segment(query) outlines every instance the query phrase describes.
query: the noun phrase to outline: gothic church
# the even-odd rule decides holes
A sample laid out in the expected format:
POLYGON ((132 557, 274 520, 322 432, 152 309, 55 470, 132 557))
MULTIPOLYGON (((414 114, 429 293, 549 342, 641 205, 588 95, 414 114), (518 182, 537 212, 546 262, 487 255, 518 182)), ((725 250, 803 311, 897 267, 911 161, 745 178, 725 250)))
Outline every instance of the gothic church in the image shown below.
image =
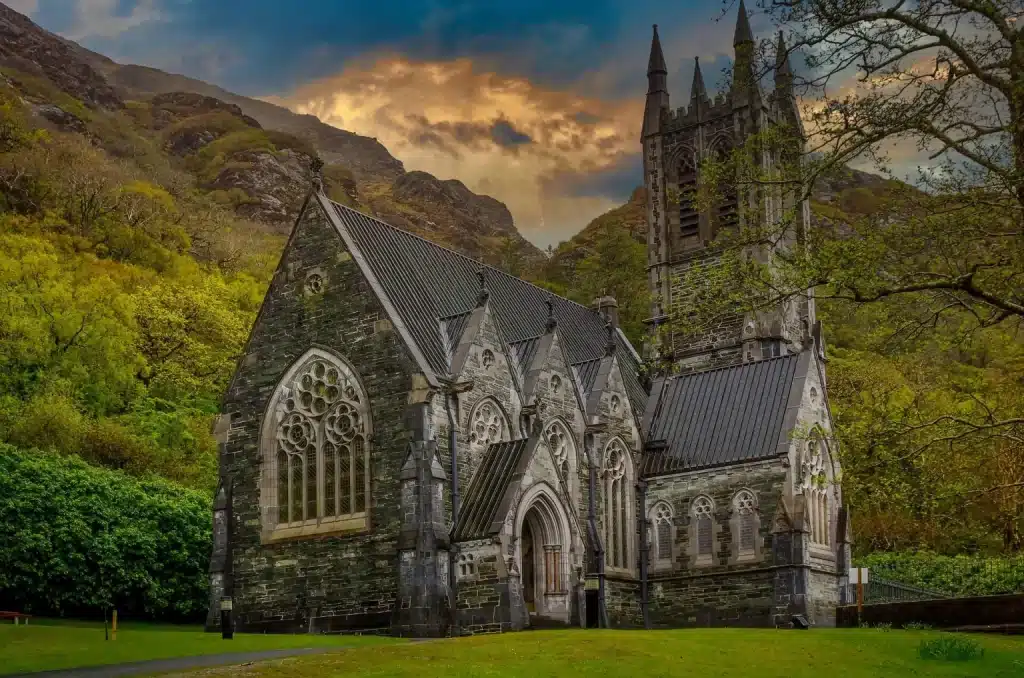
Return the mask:
MULTIPOLYGON (((801 617, 820 625, 831 625, 848 556, 846 523, 832 450, 823 352, 812 301, 725 323, 712 335, 674 332, 657 349, 674 367, 653 380, 645 378, 642 358, 618 327, 616 301, 606 296, 587 308, 329 200, 317 183, 302 208, 227 394, 215 433, 220 444, 220 484, 215 499, 209 628, 218 628, 222 600, 231 600, 237 630, 275 632, 381 632, 415 637, 510 631, 541 625, 652 627, 727 625, 781 626, 801 617)), ((750 73, 754 41, 742 5, 735 35, 737 75, 730 91, 710 98, 697 67, 688 108, 669 109, 665 62, 655 28, 648 70, 649 85, 642 137, 648 203, 650 283, 654 326, 685 308, 688 291, 673 283, 688 266, 715 266, 714 234, 735 221, 735 205, 702 214, 684 199, 670 210, 665 190, 694 183, 701 157, 728 149, 767 123, 799 124, 786 59, 777 63, 774 92, 765 95, 750 73)), ((806 206, 796 205, 801 229, 808 226, 806 206)))

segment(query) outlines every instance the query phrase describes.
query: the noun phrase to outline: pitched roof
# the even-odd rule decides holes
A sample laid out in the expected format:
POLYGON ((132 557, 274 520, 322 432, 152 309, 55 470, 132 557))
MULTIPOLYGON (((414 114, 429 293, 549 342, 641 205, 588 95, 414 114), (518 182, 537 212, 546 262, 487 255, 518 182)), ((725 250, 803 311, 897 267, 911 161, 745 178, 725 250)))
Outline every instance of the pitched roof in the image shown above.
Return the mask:
MULTIPOLYGON (((476 307, 480 286, 477 272, 483 267, 490 306, 503 339, 510 344, 516 344, 544 334, 548 315, 547 300, 551 300, 560 338, 570 364, 596 359, 604 354, 607 338, 604 318, 592 309, 556 295, 504 272, 332 201, 320 194, 320 201, 335 225, 357 251, 352 254, 368 267, 380 289, 386 297, 412 342, 435 375, 450 376, 448 340, 459 321, 452 319, 476 307)), ((616 340, 621 370, 634 412, 641 413, 647 396, 639 381, 639 360, 621 332, 616 332, 616 340)))
POLYGON ((774 457, 787 451, 790 432, 793 428, 810 362, 810 352, 806 352, 659 380, 654 383, 643 420, 648 442, 641 473, 648 476, 774 457))
POLYGON ((460 541, 482 539, 499 531, 501 523, 509 507, 511 495, 518 483, 513 482, 516 475, 524 472, 523 461, 530 439, 519 439, 491 444, 484 455, 479 469, 474 475, 462 506, 458 520, 453 530, 453 540, 460 541))

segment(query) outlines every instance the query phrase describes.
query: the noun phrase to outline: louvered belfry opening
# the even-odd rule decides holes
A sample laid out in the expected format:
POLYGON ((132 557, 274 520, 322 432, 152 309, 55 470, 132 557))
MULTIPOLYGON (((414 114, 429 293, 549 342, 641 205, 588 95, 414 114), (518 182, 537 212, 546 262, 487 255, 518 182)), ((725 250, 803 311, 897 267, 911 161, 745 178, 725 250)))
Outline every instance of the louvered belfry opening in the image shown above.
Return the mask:
POLYGON ((680 158, 678 172, 680 231, 682 236, 686 237, 698 235, 700 218, 697 206, 697 169, 695 155, 691 149, 684 149, 680 158))

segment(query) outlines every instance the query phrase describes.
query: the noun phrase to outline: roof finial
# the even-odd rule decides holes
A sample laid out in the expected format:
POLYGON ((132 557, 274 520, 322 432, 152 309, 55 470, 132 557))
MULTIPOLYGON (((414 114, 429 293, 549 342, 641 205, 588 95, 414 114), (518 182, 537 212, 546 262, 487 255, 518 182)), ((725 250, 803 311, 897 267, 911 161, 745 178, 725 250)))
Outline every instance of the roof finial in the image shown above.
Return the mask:
POLYGON ((485 268, 480 268, 477 272, 477 276, 480 284, 480 288, 478 294, 477 305, 482 306, 486 303, 489 297, 489 291, 486 285, 485 272, 485 268))
POLYGON ((545 326, 547 332, 553 331, 557 325, 557 320, 554 314, 554 304, 553 299, 550 294, 546 299, 545 303, 547 307, 547 318, 545 326))
POLYGON ((317 192, 322 192, 324 187, 323 178, 324 161, 317 155, 312 158, 310 166, 313 188, 317 192))
POLYGON ((606 354, 610 356, 614 354, 616 350, 616 345, 614 331, 615 333, 615 327, 611 322, 607 322, 605 326, 607 334, 606 354))
POLYGON ((657 24, 654 24, 648 68, 647 72, 649 77, 655 74, 661 74, 663 75, 667 73, 667 68, 658 33, 657 24))

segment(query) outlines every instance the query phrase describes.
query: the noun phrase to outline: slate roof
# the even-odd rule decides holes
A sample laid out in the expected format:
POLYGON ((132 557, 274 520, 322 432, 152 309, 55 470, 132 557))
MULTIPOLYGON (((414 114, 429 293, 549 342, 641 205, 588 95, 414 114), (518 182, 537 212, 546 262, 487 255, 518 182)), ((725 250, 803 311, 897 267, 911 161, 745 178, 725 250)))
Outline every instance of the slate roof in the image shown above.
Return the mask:
POLYGON ((490 445, 483 457, 480 468, 474 475, 460 512, 459 519, 453 530, 453 540, 460 541, 482 539, 498 532, 509 506, 512 494, 518 483, 513 482, 516 476, 524 473, 523 461, 530 439, 518 439, 490 445))
MULTIPOLYGON (((552 294, 548 291, 494 268, 332 201, 321 194, 320 199, 338 228, 348 236, 371 271, 430 368, 438 377, 450 376, 450 357, 442 331, 452 334, 453 326, 450 322, 443 328, 440 320, 463 314, 475 307, 480 289, 477 271, 485 269, 485 284, 490 294, 489 303, 502 336, 511 345, 544 334, 548 312, 546 301, 551 299, 559 333, 569 364, 598 359, 604 354, 607 337, 602 316, 593 309, 552 294)), ((647 396, 639 381, 639 364, 635 352, 620 332, 616 332, 617 356, 634 413, 642 413, 647 396)))
POLYGON ((648 476, 769 458, 784 453, 788 447, 790 432, 796 424, 796 417, 811 357, 810 352, 806 352, 654 381, 643 420, 647 443, 641 473, 648 476))

